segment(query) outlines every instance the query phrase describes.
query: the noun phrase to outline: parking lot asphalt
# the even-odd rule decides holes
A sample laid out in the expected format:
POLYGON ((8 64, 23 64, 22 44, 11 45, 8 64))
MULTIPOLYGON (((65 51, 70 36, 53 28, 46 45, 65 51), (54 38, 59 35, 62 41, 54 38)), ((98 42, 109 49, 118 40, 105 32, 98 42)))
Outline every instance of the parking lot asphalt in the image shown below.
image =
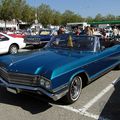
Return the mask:
MULTIPOLYGON (((95 81, 83 88, 81 95, 78 101, 70 105, 66 105, 65 106, 64 101, 60 100, 55 102, 49 98, 45 96, 41 95, 31 94, 26 93, 22 94, 14 94, 7 92, 5 88, 0 87, 0 120, 69 120, 99 120, 120 120, 120 79, 119 81, 120 74, 120 70, 113 70, 111 71, 95 81)), ((24 51, 26 50, 22 50, 20 51, 24 51)))

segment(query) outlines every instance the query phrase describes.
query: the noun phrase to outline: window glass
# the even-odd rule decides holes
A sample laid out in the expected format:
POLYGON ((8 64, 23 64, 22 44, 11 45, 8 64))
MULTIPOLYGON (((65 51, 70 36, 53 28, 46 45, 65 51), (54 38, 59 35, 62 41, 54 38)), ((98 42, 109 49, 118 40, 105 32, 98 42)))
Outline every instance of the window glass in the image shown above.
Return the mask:
POLYGON ((5 36, 1 34, 0 35, 0 41, 6 41, 10 39, 5 36))
POLYGON ((48 35, 52 32, 48 30, 44 30, 40 32, 40 35, 48 35))
POLYGON ((52 38, 48 45, 50 48, 54 48, 58 49, 56 48, 68 49, 70 48, 71 50, 71 48, 74 49, 82 51, 94 51, 94 47, 95 39, 94 37, 80 36, 65 35, 64 36, 60 36, 54 37, 52 38))

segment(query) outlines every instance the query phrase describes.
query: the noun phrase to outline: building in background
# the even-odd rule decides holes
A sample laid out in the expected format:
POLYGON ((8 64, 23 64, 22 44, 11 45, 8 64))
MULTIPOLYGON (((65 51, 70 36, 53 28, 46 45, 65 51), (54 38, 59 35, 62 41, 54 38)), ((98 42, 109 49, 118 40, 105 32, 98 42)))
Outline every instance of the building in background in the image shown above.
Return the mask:
MULTIPOLYGON (((7 21, 6 24, 6 30, 17 30, 18 29, 17 22, 14 21, 16 20, 11 20, 13 21, 7 21)), ((0 20, 0 30, 5 30, 5 22, 2 20, 0 20)))

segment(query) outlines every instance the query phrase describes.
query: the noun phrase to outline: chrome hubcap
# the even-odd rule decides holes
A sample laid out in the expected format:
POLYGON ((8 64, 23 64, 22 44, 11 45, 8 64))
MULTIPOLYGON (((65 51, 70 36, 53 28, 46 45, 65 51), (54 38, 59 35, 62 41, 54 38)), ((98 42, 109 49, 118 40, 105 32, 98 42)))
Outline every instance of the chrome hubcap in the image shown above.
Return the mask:
POLYGON ((16 47, 12 47, 11 50, 11 54, 13 54, 17 53, 17 48, 16 47))
POLYGON ((73 100, 75 100, 79 97, 82 84, 81 86, 81 78, 79 77, 75 77, 71 84, 70 95, 73 100))

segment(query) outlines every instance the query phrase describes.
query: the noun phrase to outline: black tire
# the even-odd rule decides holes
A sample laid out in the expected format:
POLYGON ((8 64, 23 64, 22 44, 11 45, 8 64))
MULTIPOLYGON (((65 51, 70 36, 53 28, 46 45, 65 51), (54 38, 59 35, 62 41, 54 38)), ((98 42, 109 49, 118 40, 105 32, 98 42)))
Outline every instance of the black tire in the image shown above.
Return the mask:
POLYGON ((117 64, 116 70, 120 70, 120 63, 118 66, 117 64))
POLYGON ((82 78, 79 76, 75 76, 71 82, 69 87, 69 91, 68 92, 64 98, 65 98, 65 102, 69 104, 71 104, 78 100, 80 96, 82 88, 82 78))
POLYGON ((118 69, 120 70, 120 65, 118 65, 118 69))
POLYGON ((42 44, 34 45, 33 44, 34 48, 38 48, 36 49, 41 48, 42 48, 47 44, 45 43, 40 43, 42 44))
POLYGON ((10 46, 9 51, 10 54, 14 54, 18 53, 18 46, 14 44, 10 46))

